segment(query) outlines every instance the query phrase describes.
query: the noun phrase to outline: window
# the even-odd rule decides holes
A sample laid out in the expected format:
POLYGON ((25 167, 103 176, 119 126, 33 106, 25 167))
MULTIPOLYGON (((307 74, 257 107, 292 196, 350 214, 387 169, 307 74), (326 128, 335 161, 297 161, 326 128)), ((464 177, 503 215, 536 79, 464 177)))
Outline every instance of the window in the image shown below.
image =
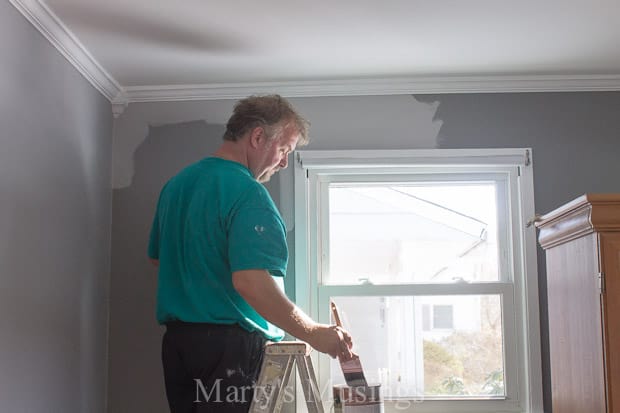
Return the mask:
MULTIPOLYGON (((534 215, 532 169, 529 149, 498 149, 488 150, 348 151, 299 151, 295 162, 296 302, 317 320, 330 324, 329 300, 338 303, 345 326, 352 334, 368 380, 380 384, 387 411, 453 412, 542 412, 535 232, 524 223, 534 215)), ((337 362, 321 355, 316 366, 322 389, 345 382, 337 362)))
POLYGON ((432 318, 432 329, 445 329, 452 330, 454 325, 453 322, 453 305, 431 305, 433 317, 432 318))

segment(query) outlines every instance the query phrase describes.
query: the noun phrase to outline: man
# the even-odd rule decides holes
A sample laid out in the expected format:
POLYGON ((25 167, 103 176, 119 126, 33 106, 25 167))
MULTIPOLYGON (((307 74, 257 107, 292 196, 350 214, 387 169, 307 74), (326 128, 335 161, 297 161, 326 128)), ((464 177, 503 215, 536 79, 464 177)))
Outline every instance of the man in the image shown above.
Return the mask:
POLYGON ((307 144, 307 123, 284 98, 273 95, 249 97, 238 102, 227 125, 223 143, 214 155, 187 167, 169 181, 161 192, 150 236, 149 257, 159 267, 157 307, 157 322, 167 325, 162 344, 162 357, 167 398, 172 412, 248 412, 253 392, 246 392, 258 376, 266 340, 281 341, 285 331, 332 357, 351 358, 351 339, 347 332, 338 327, 314 322, 287 298, 282 289, 288 257, 284 222, 263 184, 277 172, 287 167, 288 155, 299 145, 307 144))

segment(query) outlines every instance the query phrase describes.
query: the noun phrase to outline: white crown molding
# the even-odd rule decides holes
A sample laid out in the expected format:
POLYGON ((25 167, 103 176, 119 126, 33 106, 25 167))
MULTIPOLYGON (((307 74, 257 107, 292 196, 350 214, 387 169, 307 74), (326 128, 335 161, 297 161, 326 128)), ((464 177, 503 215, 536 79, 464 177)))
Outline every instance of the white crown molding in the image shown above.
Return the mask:
POLYGON ((610 75, 585 75, 443 76, 416 76, 396 78, 381 78, 272 82, 136 86, 123 87, 105 70, 54 13, 40 0, 9 0, 61 53, 85 78, 111 102, 114 116, 118 117, 129 103, 136 102, 237 99, 253 94, 279 93, 284 96, 291 97, 349 96, 417 94, 477 93, 553 92, 620 91, 620 74, 610 75))
POLYGON ((122 102, 118 101, 112 101, 112 110, 113 116, 114 118, 118 118, 124 111, 127 107, 129 102, 125 101, 122 102))
POLYGON ((252 94, 277 93, 289 97, 346 96, 379 95, 420 94, 473 93, 553 92, 612 91, 620 91, 620 75, 610 75, 606 76, 592 75, 571 76, 567 75, 549 75, 501 76, 456 76, 416 77, 385 79, 337 80, 317 81, 241 83, 149 86, 125 87, 127 102, 147 102, 193 100, 238 99, 252 94))
POLYGON ((90 53, 53 12, 43 3, 39 0, 9 0, 12 5, 24 15, 26 19, 38 29, 80 73, 100 92, 113 103, 125 101, 123 88, 118 83, 94 58, 90 53))

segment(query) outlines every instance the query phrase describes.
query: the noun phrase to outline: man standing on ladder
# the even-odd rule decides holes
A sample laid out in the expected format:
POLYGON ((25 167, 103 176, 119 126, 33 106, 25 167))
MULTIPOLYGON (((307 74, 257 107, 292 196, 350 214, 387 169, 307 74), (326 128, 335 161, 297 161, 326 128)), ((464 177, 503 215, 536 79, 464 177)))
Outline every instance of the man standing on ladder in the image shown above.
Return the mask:
POLYGON ((151 231, 148 255, 158 268, 157 320, 166 326, 162 347, 162 358, 167 399, 172 413, 209 412, 248 412, 253 392, 247 392, 258 376, 266 341, 280 341, 284 335, 283 330, 332 357, 351 358, 351 336, 338 326, 316 323, 285 296, 282 282, 288 259, 285 225, 268 192, 262 184, 288 165, 288 156, 297 146, 308 144, 308 122, 299 115, 288 101, 277 95, 250 97, 237 102, 223 137, 224 141, 215 154, 185 168, 168 182, 161 191, 151 231))

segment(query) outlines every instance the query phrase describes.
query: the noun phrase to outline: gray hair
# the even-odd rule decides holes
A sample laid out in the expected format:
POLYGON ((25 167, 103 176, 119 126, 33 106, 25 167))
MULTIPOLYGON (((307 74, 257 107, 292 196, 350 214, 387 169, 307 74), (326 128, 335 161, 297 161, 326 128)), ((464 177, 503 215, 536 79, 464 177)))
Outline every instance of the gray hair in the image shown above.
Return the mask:
POLYGON ((234 107, 233 114, 228 121, 223 139, 230 141, 236 141, 243 137, 247 132, 257 127, 263 127, 268 139, 272 139, 279 136, 284 127, 293 124, 296 128, 300 136, 298 146, 307 145, 309 140, 308 136, 309 122, 300 115, 294 108, 289 101, 279 95, 275 94, 273 95, 254 95, 241 100, 236 103, 234 107))

